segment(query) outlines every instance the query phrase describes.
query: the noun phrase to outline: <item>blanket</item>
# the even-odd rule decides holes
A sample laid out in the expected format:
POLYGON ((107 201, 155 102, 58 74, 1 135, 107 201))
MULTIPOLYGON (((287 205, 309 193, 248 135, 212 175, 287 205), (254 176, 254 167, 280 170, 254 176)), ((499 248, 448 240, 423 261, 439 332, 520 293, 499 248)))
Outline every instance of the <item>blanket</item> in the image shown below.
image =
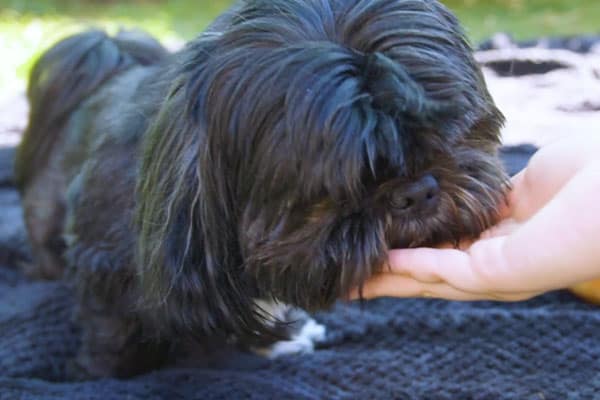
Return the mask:
MULTIPOLYGON (((332 310, 318 314, 316 318, 328 328, 327 338, 313 353, 268 360, 249 354, 225 349, 209 354, 190 365, 178 365, 126 380, 108 379, 83 382, 68 382, 65 371, 68 361, 77 351, 80 331, 72 317, 73 297, 68 287, 59 282, 31 282, 22 276, 19 266, 30 261, 19 201, 10 172, 13 148, 2 148, 0 152, 0 399, 131 399, 516 399, 600 399, 600 309, 584 303, 567 292, 555 292, 525 302, 515 303, 477 302, 465 303, 426 299, 380 299, 360 304, 340 303, 332 310)), ((521 169, 535 150, 533 146, 515 146, 502 149, 502 155, 511 174, 521 169)))

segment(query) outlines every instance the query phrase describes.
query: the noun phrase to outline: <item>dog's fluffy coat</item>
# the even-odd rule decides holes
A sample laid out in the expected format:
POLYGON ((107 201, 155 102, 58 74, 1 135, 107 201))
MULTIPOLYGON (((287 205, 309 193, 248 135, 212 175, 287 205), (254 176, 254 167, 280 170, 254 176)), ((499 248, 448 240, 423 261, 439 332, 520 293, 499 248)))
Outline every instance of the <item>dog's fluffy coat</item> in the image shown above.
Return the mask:
POLYGON ((463 236, 475 236, 493 223, 506 181, 496 156, 502 117, 494 105, 455 17, 435 0, 248 0, 237 5, 183 50, 171 56, 152 38, 132 33, 109 37, 95 30, 66 39, 44 54, 32 70, 28 93, 31 109, 29 124, 17 157, 16 172, 24 203, 26 220, 36 260, 31 272, 44 277, 59 277, 66 264, 69 278, 78 288, 83 340, 77 364, 90 375, 126 375, 143 369, 141 356, 151 357, 145 368, 161 362, 176 338, 225 337, 252 347, 289 334, 288 325, 273 323, 255 301, 267 298, 309 310, 324 309, 384 266, 388 248, 455 242, 463 236), (437 187, 435 208, 425 212, 405 193, 426 175, 437 187))

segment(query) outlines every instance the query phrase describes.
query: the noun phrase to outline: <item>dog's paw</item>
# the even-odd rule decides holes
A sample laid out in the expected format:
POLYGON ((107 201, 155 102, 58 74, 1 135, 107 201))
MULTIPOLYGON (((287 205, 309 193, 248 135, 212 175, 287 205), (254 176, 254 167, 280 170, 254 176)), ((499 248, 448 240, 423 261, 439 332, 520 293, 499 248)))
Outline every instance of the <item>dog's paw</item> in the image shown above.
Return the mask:
POLYGON ((253 351, 257 354, 270 359, 274 359, 283 356, 295 354, 304 354, 313 352, 316 344, 324 340, 326 335, 326 327, 320 324, 310 317, 299 330, 291 335, 290 339, 276 342, 269 346, 260 348, 254 348, 253 351))

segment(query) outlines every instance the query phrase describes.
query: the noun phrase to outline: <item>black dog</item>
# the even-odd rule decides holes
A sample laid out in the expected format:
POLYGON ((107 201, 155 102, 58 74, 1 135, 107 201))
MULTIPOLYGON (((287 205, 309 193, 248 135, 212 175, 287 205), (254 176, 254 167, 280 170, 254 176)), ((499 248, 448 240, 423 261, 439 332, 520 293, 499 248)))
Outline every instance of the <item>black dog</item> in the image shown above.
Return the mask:
POLYGON ((476 235, 494 223, 498 203, 503 201, 506 179, 496 155, 503 118, 492 101, 456 18, 435 0, 247 0, 220 18, 210 29, 177 54, 170 55, 155 41, 143 35, 124 34, 111 38, 100 32, 89 32, 66 39, 45 53, 33 69, 28 94, 31 105, 30 121, 18 154, 16 169, 36 262, 30 273, 49 278, 60 277, 64 265, 78 290, 83 341, 77 364, 87 376, 128 375, 159 365, 177 342, 193 339, 200 342, 219 337, 273 356, 285 352, 309 351, 324 330, 292 306, 308 310, 324 309, 384 267, 388 248, 438 244, 476 235))

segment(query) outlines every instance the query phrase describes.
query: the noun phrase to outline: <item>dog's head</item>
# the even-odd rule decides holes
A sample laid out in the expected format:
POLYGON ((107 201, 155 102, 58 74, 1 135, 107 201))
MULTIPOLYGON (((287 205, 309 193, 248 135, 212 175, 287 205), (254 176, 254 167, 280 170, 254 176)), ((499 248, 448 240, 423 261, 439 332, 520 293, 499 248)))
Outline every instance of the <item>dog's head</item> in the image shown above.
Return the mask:
POLYGON ((273 298, 311 310, 326 307, 384 266, 389 248, 431 245, 476 236, 493 223, 507 182, 496 155, 502 118, 489 95, 482 76, 455 16, 434 0, 257 0, 248 2, 233 14, 223 32, 209 34, 186 49, 182 70, 147 145, 140 189, 141 253, 150 290, 192 327, 197 319, 207 329, 233 322, 260 331, 252 311, 252 297, 273 298))

